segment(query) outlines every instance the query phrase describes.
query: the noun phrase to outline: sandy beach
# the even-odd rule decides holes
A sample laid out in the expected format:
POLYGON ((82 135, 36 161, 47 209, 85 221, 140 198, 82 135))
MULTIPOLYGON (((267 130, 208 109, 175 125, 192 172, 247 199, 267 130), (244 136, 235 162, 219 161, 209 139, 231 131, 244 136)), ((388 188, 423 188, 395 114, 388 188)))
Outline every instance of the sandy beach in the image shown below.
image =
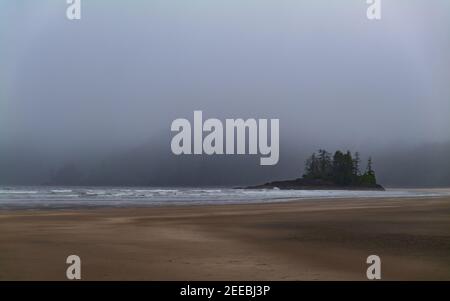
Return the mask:
POLYGON ((65 280, 66 256, 73 254, 80 256, 82 261, 82 279, 88 280, 366 280, 366 257, 374 253, 382 259, 382 280, 450 280, 450 197, 431 198, 381 198, 359 199, 305 200, 282 203, 242 205, 193 206, 109 209, 57 210, 9 210, 0 211, 0 280, 65 280))

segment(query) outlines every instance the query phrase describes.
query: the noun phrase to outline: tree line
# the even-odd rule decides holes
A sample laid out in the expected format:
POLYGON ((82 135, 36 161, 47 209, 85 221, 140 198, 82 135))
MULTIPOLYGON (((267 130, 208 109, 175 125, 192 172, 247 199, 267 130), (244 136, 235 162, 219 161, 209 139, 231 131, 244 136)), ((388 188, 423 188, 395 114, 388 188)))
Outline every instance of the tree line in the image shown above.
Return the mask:
POLYGON ((357 151, 353 155, 349 150, 345 153, 337 150, 332 157, 332 154, 321 148, 318 152, 314 152, 306 161, 305 166, 305 172, 302 178, 309 179, 329 181, 341 186, 369 186, 377 184, 375 172, 372 167, 372 159, 369 157, 365 171, 361 173, 360 166, 360 155, 357 151))

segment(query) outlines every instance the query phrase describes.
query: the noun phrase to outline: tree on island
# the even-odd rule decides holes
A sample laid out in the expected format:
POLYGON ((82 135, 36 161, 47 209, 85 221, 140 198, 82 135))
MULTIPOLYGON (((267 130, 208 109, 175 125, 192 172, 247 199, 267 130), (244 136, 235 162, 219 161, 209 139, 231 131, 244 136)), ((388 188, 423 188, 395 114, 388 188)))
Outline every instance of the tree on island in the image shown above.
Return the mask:
POLYGON ((372 167, 372 159, 373 158, 369 157, 365 173, 361 176, 360 175, 361 184, 366 185, 373 185, 377 183, 375 173, 372 167))
POLYGON ((350 151, 344 153, 340 151, 336 151, 331 160, 331 154, 325 150, 321 149, 317 153, 313 153, 306 161, 304 179, 320 180, 330 182, 340 186, 372 186, 377 184, 375 173, 372 167, 372 159, 369 157, 365 172, 361 175, 360 168, 360 156, 358 152, 356 152, 353 157, 350 151))

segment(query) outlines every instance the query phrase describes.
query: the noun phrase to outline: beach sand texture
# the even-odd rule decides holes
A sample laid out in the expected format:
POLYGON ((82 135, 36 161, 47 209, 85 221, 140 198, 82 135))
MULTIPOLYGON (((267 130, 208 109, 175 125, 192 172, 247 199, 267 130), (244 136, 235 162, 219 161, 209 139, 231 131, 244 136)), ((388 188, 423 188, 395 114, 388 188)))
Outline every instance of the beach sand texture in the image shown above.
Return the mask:
POLYGON ((82 279, 88 280, 366 280, 366 258, 373 253, 381 257, 382 280, 450 280, 450 197, 431 198, 392 198, 308 200, 268 204, 101 209, 30 211, 32 210, 0 211, 0 280, 66 280, 66 257, 74 253, 82 259, 82 279))

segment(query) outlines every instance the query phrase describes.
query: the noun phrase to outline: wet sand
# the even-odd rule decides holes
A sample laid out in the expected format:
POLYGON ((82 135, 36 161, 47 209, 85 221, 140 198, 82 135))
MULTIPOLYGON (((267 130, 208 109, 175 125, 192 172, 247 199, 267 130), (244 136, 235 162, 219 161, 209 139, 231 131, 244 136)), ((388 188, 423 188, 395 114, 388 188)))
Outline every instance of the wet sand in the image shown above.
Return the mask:
POLYGON ((73 254, 80 256, 82 261, 82 279, 88 280, 366 280, 366 258, 373 253, 381 257, 382 280, 450 280, 450 197, 431 198, 399 198, 312 200, 273 204, 162 207, 156 208, 97 209, 33 211, 0 211, 0 280, 65 280, 66 256, 73 254))

